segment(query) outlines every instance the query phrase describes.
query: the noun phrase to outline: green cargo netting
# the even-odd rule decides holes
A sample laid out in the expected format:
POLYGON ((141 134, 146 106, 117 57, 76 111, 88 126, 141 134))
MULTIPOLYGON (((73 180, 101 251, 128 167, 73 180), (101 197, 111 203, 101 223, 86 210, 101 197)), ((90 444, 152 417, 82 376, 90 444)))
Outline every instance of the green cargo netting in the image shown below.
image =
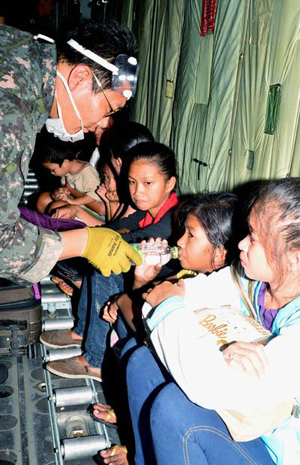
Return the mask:
POLYGON ((300 99, 300 50, 299 46, 300 22, 300 0, 217 0, 215 33, 200 37, 201 13, 202 1, 188 0, 129 0, 124 2, 123 18, 134 31, 138 39, 141 70, 137 96, 133 105, 132 118, 145 124, 151 129, 157 140, 172 146, 177 155, 180 172, 180 186, 182 192, 212 191, 231 188, 250 180, 300 175, 300 134, 299 121, 300 99))

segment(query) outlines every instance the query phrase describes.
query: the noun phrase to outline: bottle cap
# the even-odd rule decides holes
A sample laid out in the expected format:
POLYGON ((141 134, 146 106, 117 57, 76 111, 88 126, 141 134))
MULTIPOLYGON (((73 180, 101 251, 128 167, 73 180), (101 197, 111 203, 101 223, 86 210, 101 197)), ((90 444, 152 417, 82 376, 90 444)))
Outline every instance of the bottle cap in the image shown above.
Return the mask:
POLYGON ((179 255, 179 248, 177 246, 173 246, 172 249, 172 255, 173 257, 171 258, 175 259, 178 259, 179 255))
POLYGON ((133 249, 143 258, 143 254, 142 250, 138 247, 138 244, 130 244, 133 249))

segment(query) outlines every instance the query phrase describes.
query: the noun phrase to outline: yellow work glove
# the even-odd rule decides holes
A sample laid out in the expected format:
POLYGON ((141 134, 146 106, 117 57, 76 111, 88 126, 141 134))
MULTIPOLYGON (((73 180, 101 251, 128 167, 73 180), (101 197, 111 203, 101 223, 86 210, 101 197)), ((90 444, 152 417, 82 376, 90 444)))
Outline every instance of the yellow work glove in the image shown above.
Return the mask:
POLYGON ((142 260, 141 256, 125 241, 124 241, 119 233, 110 229, 99 227, 92 228, 85 228, 88 232, 88 241, 83 256, 105 276, 109 276, 111 273, 118 274, 129 271, 131 265, 130 261, 137 265, 141 264, 142 260))

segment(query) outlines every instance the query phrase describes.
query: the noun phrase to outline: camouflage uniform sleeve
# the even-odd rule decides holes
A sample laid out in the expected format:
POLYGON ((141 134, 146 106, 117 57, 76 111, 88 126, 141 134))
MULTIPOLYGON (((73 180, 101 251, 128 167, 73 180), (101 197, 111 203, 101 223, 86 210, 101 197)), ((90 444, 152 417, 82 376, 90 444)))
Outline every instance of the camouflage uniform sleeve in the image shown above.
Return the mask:
MULTIPOLYGON (((18 282, 36 282, 47 275, 56 262, 63 249, 63 244, 60 234, 39 228, 19 218, 18 204, 22 195, 28 171, 29 162, 35 143, 36 133, 40 131, 41 123, 38 116, 48 113, 39 94, 42 87, 41 74, 34 69, 34 60, 29 60, 27 46, 23 45, 9 58, 5 54, 0 67, 0 276, 18 282)), ((15 35, 20 33, 16 30, 12 30, 7 40, 12 44, 15 35)), ((9 48, 4 49, 9 56, 9 48)))
POLYGON ((63 247, 60 234, 51 231, 40 229, 24 220, 19 220, 19 213, 18 204, 23 192, 25 180, 27 175, 29 160, 35 139, 35 135, 28 116, 22 112, 16 102, 21 103, 10 93, 0 90, 0 98, 2 102, 0 109, 0 219, 0 276, 20 282, 21 281, 37 282, 43 277, 47 275, 58 259, 63 247), (48 249, 52 244, 52 252, 48 249))

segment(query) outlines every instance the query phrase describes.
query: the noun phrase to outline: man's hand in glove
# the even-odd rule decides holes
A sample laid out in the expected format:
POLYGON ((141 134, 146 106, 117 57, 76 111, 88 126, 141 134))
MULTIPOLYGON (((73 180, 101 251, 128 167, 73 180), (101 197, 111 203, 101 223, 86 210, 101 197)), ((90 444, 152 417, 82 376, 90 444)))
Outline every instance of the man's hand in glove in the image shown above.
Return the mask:
POLYGON ((85 228, 88 232, 88 241, 83 256, 105 276, 109 276, 111 273, 118 274, 129 271, 131 265, 130 261, 138 265, 142 262, 141 256, 126 242, 122 238, 120 234, 108 228, 85 228))

